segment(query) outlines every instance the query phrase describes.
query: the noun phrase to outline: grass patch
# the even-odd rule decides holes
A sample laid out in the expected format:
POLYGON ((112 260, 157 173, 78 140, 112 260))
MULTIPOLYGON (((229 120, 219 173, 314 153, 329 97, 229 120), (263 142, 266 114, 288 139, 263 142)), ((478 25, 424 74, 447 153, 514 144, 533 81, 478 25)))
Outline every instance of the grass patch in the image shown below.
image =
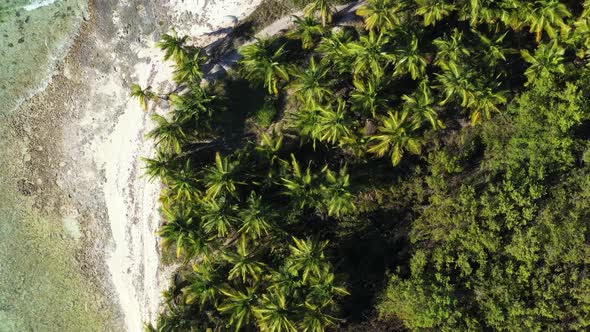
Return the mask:
POLYGON ((269 98, 267 97, 264 103, 260 109, 255 113, 253 119, 257 125, 266 128, 272 124, 274 119, 277 114, 277 110, 275 104, 274 98, 269 98))

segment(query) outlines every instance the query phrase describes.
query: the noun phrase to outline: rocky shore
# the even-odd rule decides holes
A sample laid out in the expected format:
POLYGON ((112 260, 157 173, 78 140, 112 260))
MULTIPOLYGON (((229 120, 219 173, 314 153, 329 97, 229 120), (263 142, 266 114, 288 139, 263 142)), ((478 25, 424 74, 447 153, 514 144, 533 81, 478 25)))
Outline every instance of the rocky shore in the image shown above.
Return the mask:
MULTIPOLYGON (((161 291, 166 288, 173 267, 163 267, 160 261, 160 245, 155 233, 161 221, 158 209, 159 184, 149 182, 143 175, 142 157, 149 157, 153 152, 152 142, 143 137, 152 127, 148 112, 141 111, 137 103, 129 98, 129 87, 133 82, 163 90, 170 89, 170 65, 160 61, 162 53, 153 46, 161 35, 175 26, 179 32, 192 33, 195 43, 203 45, 223 36, 206 34, 222 28, 228 15, 243 18, 256 7, 260 0, 210 0, 108 1, 96 0, 89 3, 89 12, 82 25, 80 33, 65 59, 59 62, 52 79, 45 89, 23 103, 18 111, 2 119, 10 124, 0 135, 5 145, 1 154, 18 156, 4 165, 15 181, 5 185, 16 189, 11 197, 26 205, 22 210, 42 217, 40 233, 49 232, 48 244, 63 247, 56 259, 71 267, 64 288, 78 286, 82 290, 71 295, 71 316, 33 326, 24 318, 22 323, 26 329, 50 331, 141 331, 143 322, 153 321, 157 315, 161 291)), ((0 308, 0 322, 4 311, 9 315, 11 311, 0 308)), ((55 313, 65 311, 56 306, 55 313)))

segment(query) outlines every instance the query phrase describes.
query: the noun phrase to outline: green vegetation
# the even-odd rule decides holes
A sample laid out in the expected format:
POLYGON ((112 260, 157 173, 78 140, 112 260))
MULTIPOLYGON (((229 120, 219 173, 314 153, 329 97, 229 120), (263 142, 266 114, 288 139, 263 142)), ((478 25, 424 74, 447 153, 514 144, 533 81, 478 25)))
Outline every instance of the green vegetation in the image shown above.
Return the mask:
POLYGON ((184 37, 168 35, 158 45, 176 65, 176 92, 162 95, 135 85, 132 92, 146 110, 152 98, 171 105, 168 114, 154 116, 157 126, 150 134, 159 148, 156 157, 146 160, 148 175, 166 184, 161 198, 166 221, 160 232, 166 250, 174 251, 180 266, 165 297, 167 308, 151 331, 306 331, 343 330, 510 331, 581 330, 590 329, 590 281, 588 277, 590 246, 590 73, 588 66, 590 2, 497 0, 491 1, 370 0, 357 11, 363 24, 339 26, 339 18, 330 2, 314 0, 290 32, 271 39, 259 39, 239 50, 243 57, 236 71, 216 81, 204 83, 201 69, 210 61, 184 37))

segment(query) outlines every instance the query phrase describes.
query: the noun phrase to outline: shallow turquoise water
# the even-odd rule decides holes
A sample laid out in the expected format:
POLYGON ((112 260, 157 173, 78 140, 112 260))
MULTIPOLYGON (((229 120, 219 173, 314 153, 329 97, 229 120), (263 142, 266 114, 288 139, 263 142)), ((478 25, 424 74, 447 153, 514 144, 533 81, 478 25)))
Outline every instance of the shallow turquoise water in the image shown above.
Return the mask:
POLYGON ((40 88, 49 76, 51 65, 63 55, 65 47, 71 39, 81 21, 86 8, 85 0, 0 0, 0 332, 41 331, 54 332, 102 331, 110 330, 105 320, 109 315, 109 308, 100 308, 92 287, 74 258, 79 246, 63 227, 63 221, 39 211, 32 206, 32 199, 21 194, 17 187, 18 179, 27 177, 27 170, 25 164, 28 146, 25 137, 12 125, 25 111, 15 107, 21 100, 40 88))
POLYGON ((86 9, 86 0, 0 0, 0 105, 2 105, 0 112, 6 112, 13 109, 22 97, 30 95, 31 91, 38 89, 41 83, 47 78, 51 64, 64 53, 64 46, 71 40, 71 36, 77 29, 86 9))

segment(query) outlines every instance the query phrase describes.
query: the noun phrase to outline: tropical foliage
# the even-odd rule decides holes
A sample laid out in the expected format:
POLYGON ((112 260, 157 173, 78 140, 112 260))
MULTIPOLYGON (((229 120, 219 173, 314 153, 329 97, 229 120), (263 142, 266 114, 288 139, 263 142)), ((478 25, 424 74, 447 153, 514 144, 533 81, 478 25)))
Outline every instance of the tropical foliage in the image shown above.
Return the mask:
POLYGON ((151 330, 156 331, 407 331, 562 331, 590 329, 590 287, 588 254, 590 250, 590 136, 589 1, 451 0, 369 0, 359 5, 355 25, 338 12, 333 0, 302 1, 305 16, 296 18, 292 29, 273 37, 253 39, 238 50, 241 57, 234 72, 204 83, 217 60, 191 44, 190 38, 165 34, 159 44, 165 60, 174 61, 174 89, 166 93, 134 85, 131 93, 145 110, 152 109, 155 127, 147 136, 155 141, 157 152, 145 161, 148 178, 162 180, 161 210, 165 220, 159 231, 166 257, 179 263, 169 290, 164 294, 166 307, 151 330))

